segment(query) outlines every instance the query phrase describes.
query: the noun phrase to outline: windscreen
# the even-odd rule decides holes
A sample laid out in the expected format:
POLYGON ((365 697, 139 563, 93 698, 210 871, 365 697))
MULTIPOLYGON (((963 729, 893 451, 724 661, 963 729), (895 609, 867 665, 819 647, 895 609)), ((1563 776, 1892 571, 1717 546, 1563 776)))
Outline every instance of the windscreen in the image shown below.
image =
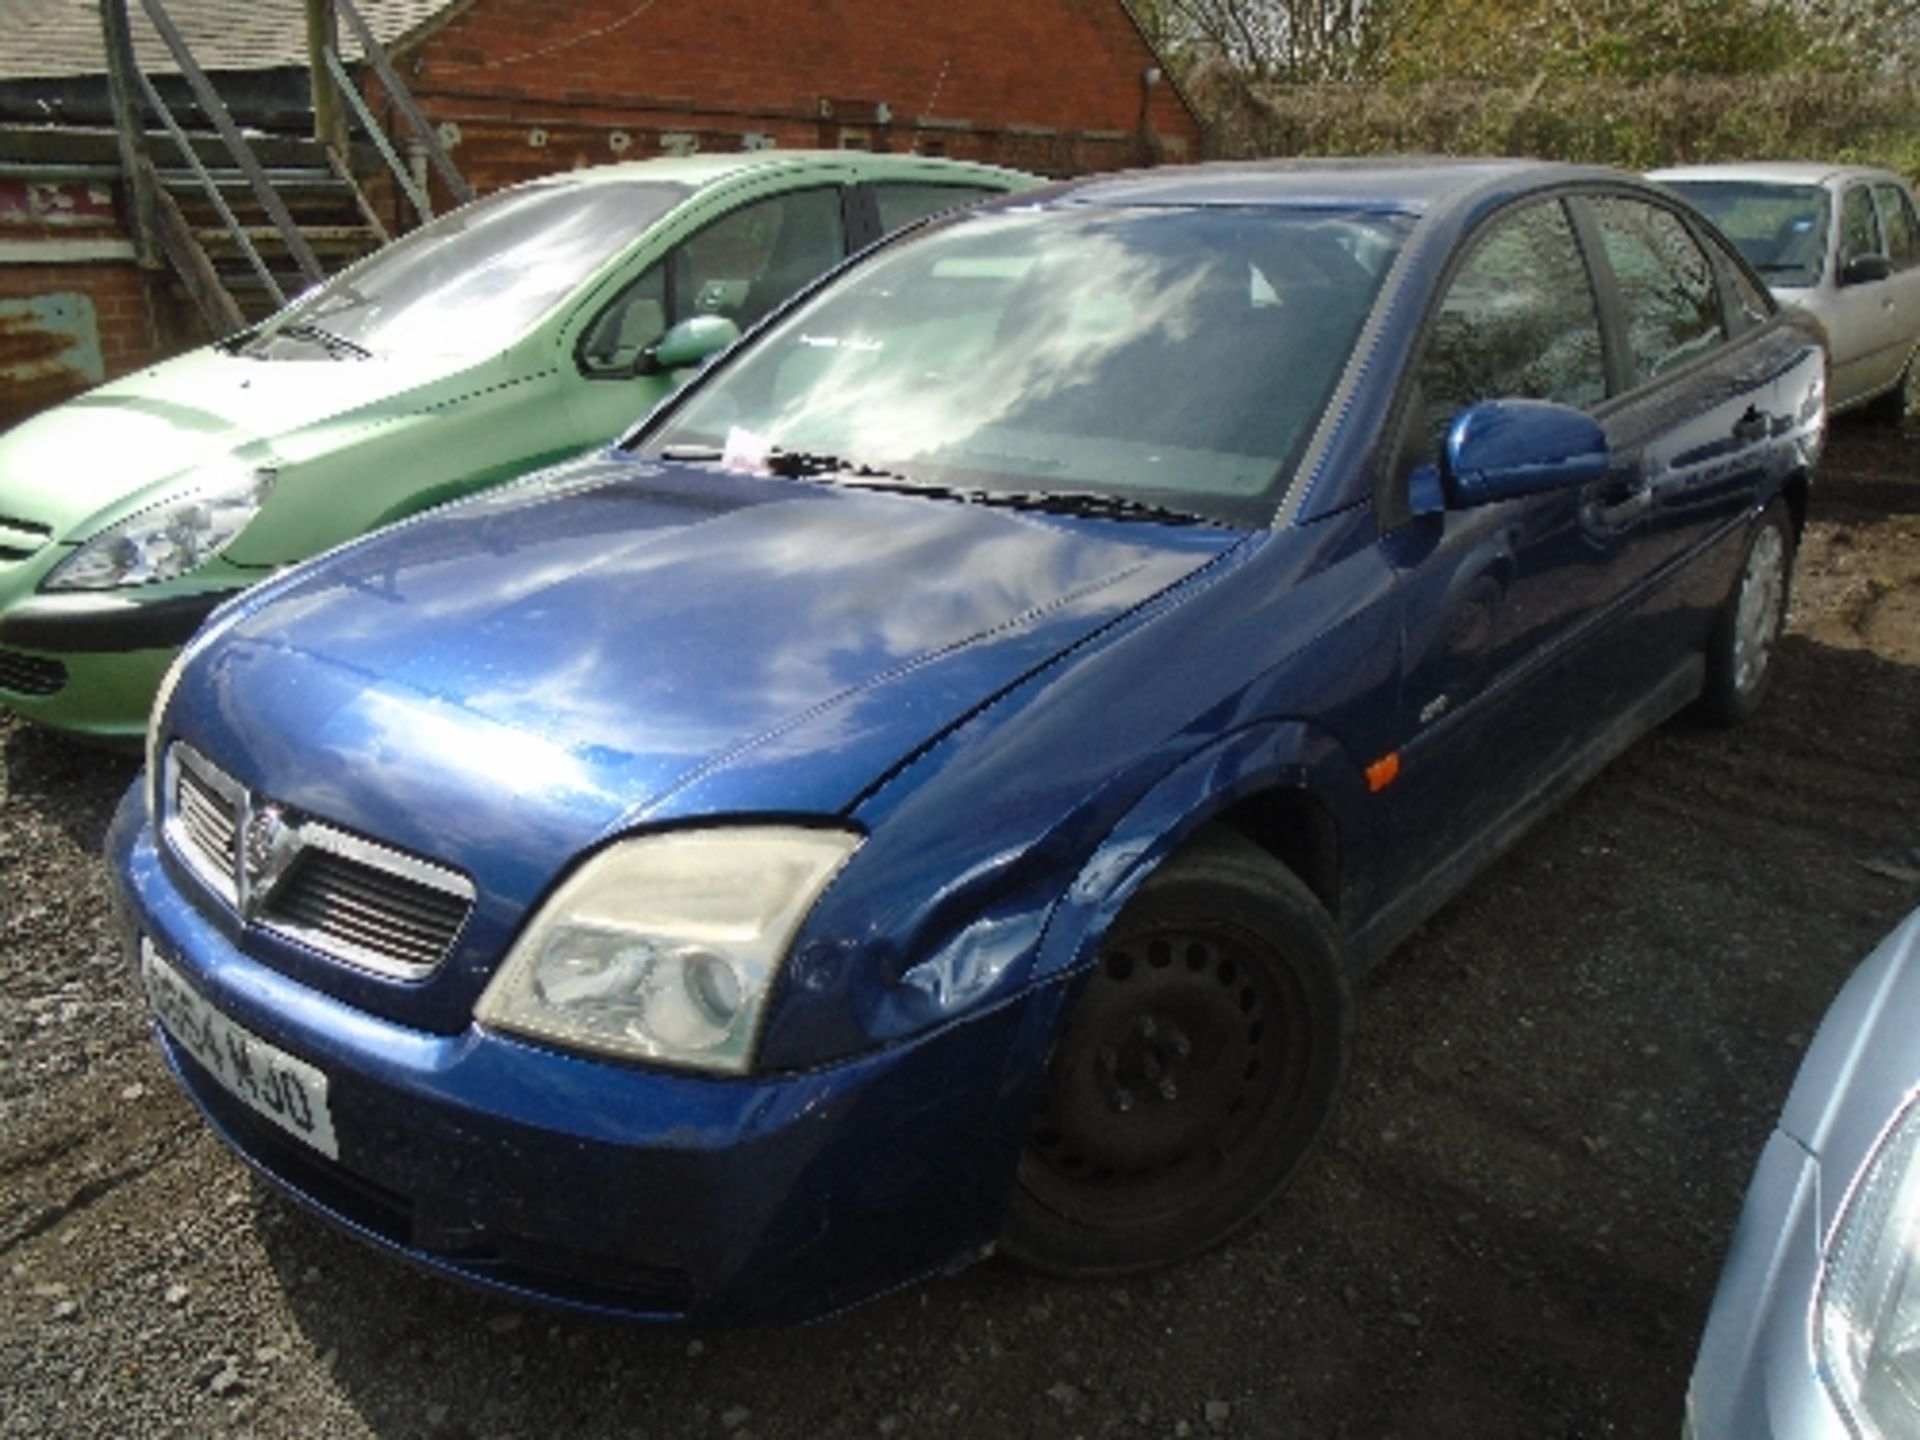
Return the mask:
POLYGON ((1744 181, 1675 181, 1666 183, 1710 218, 1770 285, 1778 287, 1806 287, 1816 284, 1824 268, 1830 216, 1829 194, 1820 186, 1744 181))
POLYGON ((884 249, 770 331, 643 441, 649 452, 678 455, 803 454, 887 474, 897 481, 979 494, 1086 493, 1164 507, 1227 524, 1261 524, 1271 518, 1282 482, 1310 438, 1410 222, 1402 215, 1268 208, 1112 209, 1070 205, 976 213, 884 249))
POLYGON ((637 182, 584 185, 533 185, 496 193, 438 218, 304 295, 269 320, 241 346, 240 353, 271 359, 436 356, 483 356, 510 343, 689 193, 681 185, 637 182))

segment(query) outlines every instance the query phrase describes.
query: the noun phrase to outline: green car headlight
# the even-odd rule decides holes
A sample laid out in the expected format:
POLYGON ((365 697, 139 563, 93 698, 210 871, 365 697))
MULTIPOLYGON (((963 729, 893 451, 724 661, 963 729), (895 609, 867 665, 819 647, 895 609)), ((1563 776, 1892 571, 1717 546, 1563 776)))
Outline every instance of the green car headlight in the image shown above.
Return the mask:
POLYGON ((43 590, 107 590, 173 579, 188 574, 226 549, 258 512, 277 479, 274 469, 245 469, 147 509, 99 532, 76 548, 42 581, 43 590))
POLYGON ((1915 1096, 1883 1136, 1848 1199, 1826 1257, 1816 1316, 1821 1375, 1854 1434, 1868 1440, 1920 1435, 1920 1096, 1915 1096))
POLYGON ((656 834, 617 843, 590 860, 549 899, 513 948, 474 1009, 477 1023, 570 1050, 724 1073, 743 1073, 750 1063, 761 1012, 794 935, 825 887, 861 842, 859 836, 841 830, 742 826, 656 834))

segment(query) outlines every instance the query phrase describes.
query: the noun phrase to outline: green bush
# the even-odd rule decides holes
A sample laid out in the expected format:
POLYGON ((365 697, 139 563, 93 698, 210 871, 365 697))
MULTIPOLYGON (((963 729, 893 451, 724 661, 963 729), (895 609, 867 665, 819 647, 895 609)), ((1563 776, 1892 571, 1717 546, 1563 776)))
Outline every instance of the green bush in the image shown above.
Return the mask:
POLYGON ((1441 82, 1394 85, 1323 85, 1247 87, 1228 77, 1193 76, 1187 87, 1209 119, 1209 153, 1223 157, 1405 153, 1525 155, 1642 169, 1667 164, 1760 159, 1800 159, 1871 162, 1920 178, 1920 79, 1816 72, 1742 77, 1667 77, 1642 83, 1542 77, 1523 87, 1441 82))

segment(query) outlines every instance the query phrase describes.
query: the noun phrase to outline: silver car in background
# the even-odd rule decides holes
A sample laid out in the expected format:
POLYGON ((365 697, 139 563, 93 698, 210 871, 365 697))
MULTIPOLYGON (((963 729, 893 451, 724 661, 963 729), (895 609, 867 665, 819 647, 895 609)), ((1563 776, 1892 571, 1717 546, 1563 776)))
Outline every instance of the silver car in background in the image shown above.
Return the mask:
POLYGON ((1702 1341, 1688 1393, 1685 1433, 1692 1440, 1907 1440, 1920 1435, 1920 911, 1915 911, 1855 972, 1826 1015, 1804 1059, 1780 1118, 1756 1167, 1702 1341))
POLYGON ((1905 412, 1920 336, 1920 217, 1910 185, 1894 172, 1876 168, 1808 163, 1758 163, 1689 166, 1652 171, 1648 177, 1678 192, 1710 217, 1765 279, 1778 299, 1812 312, 1827 329, 1832 365, 1829 400, 1834 413, 1865 406, 1877 418, 1896 423, 1905 412))

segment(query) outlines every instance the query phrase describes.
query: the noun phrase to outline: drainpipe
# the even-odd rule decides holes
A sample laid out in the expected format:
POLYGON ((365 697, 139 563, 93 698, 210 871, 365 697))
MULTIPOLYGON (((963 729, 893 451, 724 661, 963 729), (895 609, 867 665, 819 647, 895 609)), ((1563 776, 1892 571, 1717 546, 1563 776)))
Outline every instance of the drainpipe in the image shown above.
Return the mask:
MULTIPOLYGON (((406 158, 417 192, 421 195, 426 195, 429 182, 429 158, 428 149, 424 141, 416 138, 408 141, 406 149, 406 158)), ((431 214, 424 211, 416 215, 416 224, 424 224, 432 218, 431 214)))

